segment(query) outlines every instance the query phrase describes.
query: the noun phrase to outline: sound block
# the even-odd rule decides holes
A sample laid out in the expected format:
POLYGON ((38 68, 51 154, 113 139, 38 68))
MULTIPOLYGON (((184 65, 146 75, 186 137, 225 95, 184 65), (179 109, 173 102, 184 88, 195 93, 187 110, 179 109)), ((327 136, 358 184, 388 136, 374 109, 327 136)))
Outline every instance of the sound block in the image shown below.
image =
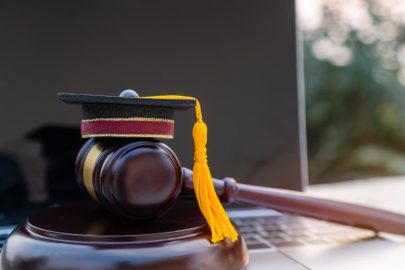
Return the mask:
POLYGON ((3 270, 86 270, 90 270, 167 269, 244 269, 249 261, 246 245, 241 235, 235 243, 225 240, 217 244, 211 244, 210 239, 210 231, 195 201, 179 199, 165 215, 157 219, 143 222, 126 220, 115 216, 106 211, 95 202, 78 202, 59 205, 45 209, 28 218, 26 222, 16 228, 6 241, 1 256, 1 265, 3 270))

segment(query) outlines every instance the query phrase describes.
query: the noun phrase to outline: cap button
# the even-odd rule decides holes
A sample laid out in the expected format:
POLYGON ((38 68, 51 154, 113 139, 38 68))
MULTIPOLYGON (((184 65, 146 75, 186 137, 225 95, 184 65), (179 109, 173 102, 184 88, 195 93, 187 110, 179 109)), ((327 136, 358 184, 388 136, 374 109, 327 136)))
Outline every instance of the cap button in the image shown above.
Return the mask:
POLYGON ((136 91, 129 89, 125 89, 127 90, 123 90, 119 95, 119 97, 132 98, 139 98, 139 96, 136 91))

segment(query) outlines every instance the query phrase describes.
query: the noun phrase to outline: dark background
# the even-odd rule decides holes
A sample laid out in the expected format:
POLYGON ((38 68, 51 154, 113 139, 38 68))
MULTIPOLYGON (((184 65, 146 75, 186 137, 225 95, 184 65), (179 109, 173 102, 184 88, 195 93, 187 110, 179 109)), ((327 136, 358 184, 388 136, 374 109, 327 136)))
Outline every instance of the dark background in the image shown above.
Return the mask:
MULTIPOLYGON (((43 171, 55 157, 46 159, 38 141, 28 140, 26 136, 45 124, 49 126, 78 127, 80 122, 80 108, 57 102, 56 92, 71 92, 115 95, 127 87, 136 90, 140 95, 179 94, 194 96, 200 100, 209 130, 208 156, 212 174, 217 177, 233 176, 240 182, 297 189, 301 189, 297 92, 295 13, 293 0, 211 1, 146 1, 0 1, 0 153, 14 157, 21 171, 21 178, 27 183, 29 200, 41 201, 49 190, 41 179, 44 175, 43 171)), ((193 159, 192 126, 194 122, 194 111, 177 113, 175 140, 166 142, 175 150, 184 166, 192 167, 193 159)), ((58 135, 51 135, 59 140, 61 145, 70 145, 67 141, 58 135)), ((51 141, 47 133, 41 144, 51 141)), ((307 171, 304 164, 304 179, 307 171)))

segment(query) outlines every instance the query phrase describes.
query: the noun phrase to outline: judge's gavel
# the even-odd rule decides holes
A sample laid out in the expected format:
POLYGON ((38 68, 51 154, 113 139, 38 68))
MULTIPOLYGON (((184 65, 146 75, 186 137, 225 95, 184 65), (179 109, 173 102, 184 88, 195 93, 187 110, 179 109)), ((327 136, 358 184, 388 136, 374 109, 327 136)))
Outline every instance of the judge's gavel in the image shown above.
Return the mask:
MULTIPOLYGON (((159 217, 165 213, 180 194, 193 194, 192 170, 181 168, 179 161, 173 151, 166 145, 156 140, 136 140, 128 141, 119 139, 103 140, 90 139, 83 146, 77 157, 76 166, 77 181, 95 199, 115 214, 135 219, 149 219, 159 217)), ((308 196, 303 193, 238 183, 232 178, 224 178, 221 180, 213 179, 213 184, 218 195, 223 202, 247 203, 253 205, 266 207, 281 211, 287 212, 371 230, 405 235, 405 216, 390 212, 367 207, 308 196)))

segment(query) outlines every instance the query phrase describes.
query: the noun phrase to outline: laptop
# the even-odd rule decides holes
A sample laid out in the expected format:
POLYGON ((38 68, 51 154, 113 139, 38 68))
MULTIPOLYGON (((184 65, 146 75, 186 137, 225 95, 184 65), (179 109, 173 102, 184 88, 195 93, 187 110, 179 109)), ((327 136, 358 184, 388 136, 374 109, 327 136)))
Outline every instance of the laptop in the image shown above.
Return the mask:
MULTIPOLYGON (((125 0, 118 3, 103 1, 86 1, 77 6, 73 1, 44 2, 40 3, 12 1, 0 9, 1 32, 4 42, 0 42, 0 86, 2 97, 0 101, 0 122, 3 128, 0 139, 0 244, 4 241, 13 228, 36 210, 55 203, 83 198, 77 187, 73 174, 75 157, 82 144, 78 123, 80 112, 58 102, 55 97, 58 91, 114 95, 127 88, 132 88, 142 95, 165 94, 185 94, 198 97, 203 105, 205 119, 210 128, 208 148, 212 174, 217 177, 231 176, 244 183, 298 190, 303 190, 307 184, 306 149, 302 59, 295 23, 295 6, 293 0, 212 1, 162 0, 155 1, 125 0)), ((405 248, 402 244, 367 231, 248 205, 232 205, 227 208, 229 216, 240 229, 248 245, 250 258, 249 269, 403 269, 405 248)), ((194 121, 188 113, 176 115, 179 121, 191 125, 176 127, 175 141, 167 142, 179 157, 183 166, 190 167, 193 161, 189 150, 194 146, 189 132, 194 121)))

